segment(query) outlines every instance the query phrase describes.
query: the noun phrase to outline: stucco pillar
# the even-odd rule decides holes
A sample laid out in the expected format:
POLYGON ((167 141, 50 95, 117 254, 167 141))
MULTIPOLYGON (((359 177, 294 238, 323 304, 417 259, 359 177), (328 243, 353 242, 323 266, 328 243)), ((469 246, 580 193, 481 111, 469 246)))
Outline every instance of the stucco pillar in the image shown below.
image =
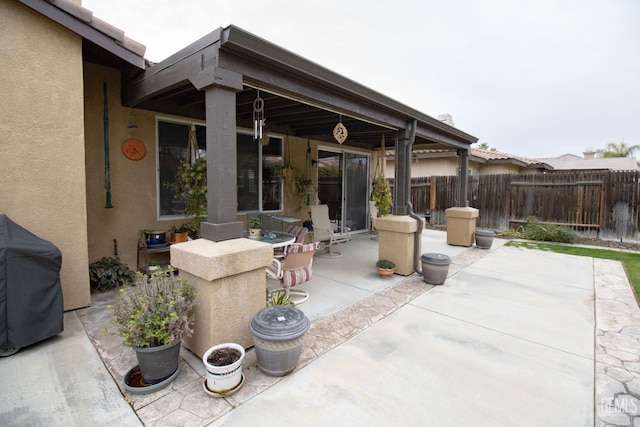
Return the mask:
MULTIPOLYGON (((414 271, 413 252, 414 254, 414 241, 416 234, 418 224, 412 217, 405 215, 402 216, 392 215, 381 217, 376 219, 376 229, 379 234, 378 241, 379 239, 379 259, 386 259, 392 261, 396 264, 396 273, 403 275, 411 275, 414 271)), ((418 254, 421 252, 421 247, 419 246, 418 254)), ((421 245, 420 241, 417 245, 421 245)))
POLYGON ((171 264, 178 269, 181 277, 194 287, 197 294, 197 304, 195 310, 194 332, 192 336, 183 340, 184 345, 201 358, 207 349, 217 344, 228 342, 235 342, 247 348, 253 345, 253 337, 248 329, 248 324, 255 314, 266 306, 266 279, 265 268, 272 262, 273 250, 272 245, 248 239, 241 238, 215 242, 203 239, 171 245, 171 264))
POLYGON ((474 235, 476 227, 476 222, 479 215, 478 209, 473 208, 466 206, 468 207, 454 207, 446 209, 445 212, 447 220, 447 243, 451 245, 462 246, 472 246, 474 242, 474 235))

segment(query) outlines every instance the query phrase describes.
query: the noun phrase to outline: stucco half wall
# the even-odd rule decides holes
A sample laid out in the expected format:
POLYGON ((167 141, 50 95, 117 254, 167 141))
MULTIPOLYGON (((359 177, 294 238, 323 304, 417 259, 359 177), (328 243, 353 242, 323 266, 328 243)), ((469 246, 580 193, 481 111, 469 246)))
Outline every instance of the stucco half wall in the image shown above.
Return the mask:
POLYGON ((61 278, 65 310, 87 306, 90 302, 88 271, 84 133, 83 118, 83 88, 82 41, 80 37, 18 2, 6 0, 0 0, 0 100, 0 160, 0 211, 20 225, 57 246, 62 252, 63 260, 61 278))

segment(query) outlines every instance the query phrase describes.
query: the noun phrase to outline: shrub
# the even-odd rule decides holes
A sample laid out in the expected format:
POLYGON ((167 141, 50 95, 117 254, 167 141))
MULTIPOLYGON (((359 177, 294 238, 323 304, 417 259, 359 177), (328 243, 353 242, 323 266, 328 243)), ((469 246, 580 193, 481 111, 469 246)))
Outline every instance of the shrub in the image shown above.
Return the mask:
POLYGON ((115 287, 119 287, 131 282, 134 277, 134 272, 128 268, 128 266, 116 258, 104 257, 103 258, 89 265, 90 287, 96 291, 105 291, 115 287))
POLYGON ((528 217, 526 223, 521 231, 522 237, 530 240, 559 242, 566 243, 573 243, 575 239, 575 233, 571 228, 552 224, 542 224, 534 217, 528 217))

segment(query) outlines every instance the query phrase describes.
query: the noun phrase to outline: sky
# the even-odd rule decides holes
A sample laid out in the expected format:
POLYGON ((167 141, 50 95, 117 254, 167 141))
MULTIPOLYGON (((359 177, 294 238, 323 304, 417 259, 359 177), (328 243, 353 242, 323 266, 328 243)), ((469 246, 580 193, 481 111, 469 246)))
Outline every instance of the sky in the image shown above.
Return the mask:
POLYGON ((610 142, 640 145, 640 2, 636 0, 333 0, 225 0, 83 0, 82 4, 99 18, 123 30, 126 36, 146 46, 146 58, 156 63, 218 28, 232 24, 433 117, 451 113, 455 126, 502 152, 534 158, 555 157, 568 153, 580 155, 586 150, 604 148, 610 142))

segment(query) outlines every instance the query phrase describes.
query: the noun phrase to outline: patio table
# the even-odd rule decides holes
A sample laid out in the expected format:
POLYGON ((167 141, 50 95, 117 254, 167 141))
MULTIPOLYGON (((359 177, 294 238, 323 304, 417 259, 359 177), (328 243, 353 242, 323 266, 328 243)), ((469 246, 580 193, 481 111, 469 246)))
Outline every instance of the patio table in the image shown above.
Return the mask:
MULTIPOLYGON (((295 242, 295 236, 291 234, 283 232, 275 231, 263 231, 260 236, 260 238, 251 238, 254 240, 272 244, 274 248, 277 248, 287 246, 295 242)), ((244 238, 249 238, 249 234, 246 230, 243 234, 244 238)))

